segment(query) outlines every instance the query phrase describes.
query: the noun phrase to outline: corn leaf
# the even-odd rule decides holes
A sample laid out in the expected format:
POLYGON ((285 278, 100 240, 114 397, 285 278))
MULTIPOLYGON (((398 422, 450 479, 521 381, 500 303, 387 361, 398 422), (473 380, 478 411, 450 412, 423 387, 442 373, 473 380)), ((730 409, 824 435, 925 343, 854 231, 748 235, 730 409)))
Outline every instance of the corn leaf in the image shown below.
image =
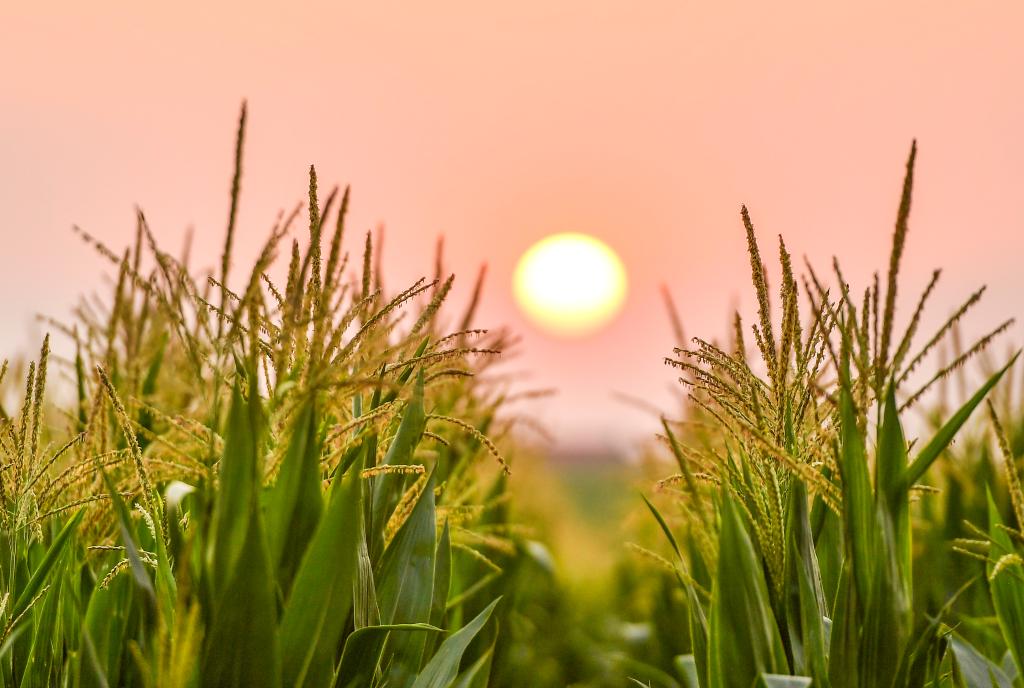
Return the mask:
POLYGON ((335 670, 335 653, 351 609, 356 569, 357 541, 362 531, 359 520, 362 516, 361 487, 357 470, 336 478, 337 488, 332 490, 330 502, 299 565, 281 622, 280 630, 285 684, 289 686, 329 686, 335 670))
POLYGON ((722 498, 718 570, 712 595, 710 619, 710 660, 709 675, 711 688, 747 688, 764 672, 788 672, 787 661, 776 621, 770 605, 767 585, 762 565, 733 499, 726 493, 722 498))
POLYGON ((455 678, 465 650, 487 622, 501 598, 492 602, 470 622, 447 638, 442 644, 438 651, 424 669, 416 678, 411 688, 446 688, 455 678))
POLYGON ((212 623, 206 642, 201 668, 201 685, 229 688, 276 688, 281 685, 281 656, 276 632, 277 612, 272 569, 258 507, 253 500, 248 518, 236 523, 235 528, 245 533, 242 549, 238 554, 235 567, 214 606, 212 623))
POLYGON ((1021 582, 1021 567, 1011 565, 996 573, 996 562, 1004 556, 1017 553, 1009 534, 1003 528, 1003 522, 990 492, 988 498, 989 524, 989 536, 992 542, 992 551, 989 557, 987 568, 990 595, 1003 636, 1018 667, 1024 666, 1024 586, 1021 582))
POLYGON ((315 400, 309 398, 302 405, 295 421, 287 450, 274 485, 269 494, 267 509, 267 532, 272 564, 277 571, 280 585, 289 590, 292 577, 323 512, 320 463, 321 447, 318 426, 318 417, 315 400))

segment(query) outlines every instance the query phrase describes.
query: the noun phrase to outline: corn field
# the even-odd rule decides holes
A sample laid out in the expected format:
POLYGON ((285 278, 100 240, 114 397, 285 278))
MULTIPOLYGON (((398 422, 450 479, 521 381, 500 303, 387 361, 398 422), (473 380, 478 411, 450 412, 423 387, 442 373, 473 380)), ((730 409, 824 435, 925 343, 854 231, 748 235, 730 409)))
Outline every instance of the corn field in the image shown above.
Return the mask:
POLYGON ((513 335, 476 324, 480 283, 465 311, 450 308, 451 276, 439 251, 427 277, 394 292, 386 288, 373 240, 345 231, 349 189, 322 192, 311 166, 307 201, 279 217, 252 265, 240 273, 232 258, 242 179, 246 111, 242 107, 224 247, 217 270, 196 270, 187 255, 164 252, 139 210, 134 245, 121 252, 79 229, 79 236, 117 275, 106 297, 82 298, 69 321, 54 320, 35 360, 2 362, 0 384, 0 682, 3 686, 278 687, 660 686, 670 688, 1024 687, 1024 496, 1016 459, 1024 450, 1024 403, 1007 336, 1008 320, 966 346, 960 342, 964 318, 983 294, 976 291, 934 331, 920 331, 940 273, 936 270, 907 317, 899 307, 901 263, 909 225, 916 146, 910 150, 888 265, 862 290, 846 282, 840 264, 800 274, 780 237, 774 292, 749 212, 741 213, 757 310, 750 325, 737 313, 728 345, 696 337, 665 360, 682 377, 679 407, 663 410, 660 435, 631 470, 644 496, 630 495, 629 541, 614 550, 615 571, 586 595, 560 573, 564 562, 514 488, 520 469, 546 475, 556 470, 528 458, 544 451, 517 433, 527 411, 510 409, 507 384, 491 370, 513 335), (51 352, 50 335, 74 351, 67 359, 51 352))

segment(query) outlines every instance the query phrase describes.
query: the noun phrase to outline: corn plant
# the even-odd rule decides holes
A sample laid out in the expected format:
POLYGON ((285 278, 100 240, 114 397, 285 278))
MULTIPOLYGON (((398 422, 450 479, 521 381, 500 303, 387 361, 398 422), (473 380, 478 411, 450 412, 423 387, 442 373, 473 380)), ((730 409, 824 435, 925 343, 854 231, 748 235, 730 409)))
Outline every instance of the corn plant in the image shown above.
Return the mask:
POLYGON ((935 385, 984 348, 1010 325, 1004 322, 910 392, 904 392, 923 363, 980 297, 976 292, 923 345, 913 348, 922 313, 940 273, 934 273, 904 331, 895 329, 898 273, 907 234, 916 146, 908 162, 884 290, 878 276, 856 301, 837 260, 833 267, 839 285, 833 293, 811 268, 803 286, 812 317, 802 323, 798 285, 786 247, 780 238, 781 322, 774 324, 766 273, 749 213, 743 212, 759 318, 752 328, 759 364, 748 361, 741 322, 738 315, 731 352, 697 338, 695 349, 678 349, 669 363, 684 370, 695 415, 712 428, 698 444, 684 442, 666 421, 664 433, 680 471, 658 484, 684 506, 678 516, 647 503, 672 547, 672 570, 688 606, 691 653, 677 657, 677 677, 693 687, 816 685, 842 687, 938 685, 951 680, 962 652, 948 650, 968 647, 946 624, 956 593, 927 614, 915 604, 913 502, 928 498, 929 487, 920 484, 969 417, 1014 361, 999 369, 928 438, 907 442, 901 417, 935 385), (680 543, 669 520, 681 527, 684 540, 680 543))
POLYGON ((27 367, 21 412, 0 414, 0 535, 6 547, 0 570, 0 673, 3 685, 150 686, 485 686, 505 649, 501 641, 510 621, 501 598, 516 588, 529 544, 504 511, 509 464, 489 436, 503 435, 510 421, 499 414, 506 392, 483 377, 508 337, 472 326, 480 287, 450 333, 440 328, 452 282, 438 253, 434 277, 387 297, 370 233, 354 270, 343 247, 349 190, 320 198, 315 169, 310 167, 305 248, 293 238, 284 285, 270 278, 273 261, 303 211, 302 205, 280 216, 238 291, 231 288, 246 114, 243 106, 236 148, 228 226, 220 267, 205 274, 191 269, 188 246, 177 258, 161 249, 140 210, 134 247, 119 254, 82 229, 78 234, 118 270, 111 299, 82 299, 71 324, 47 321, 75 347, 74 360, 57 360, 74 393, 71 407, 51 404, 44 397, 53 363, 48 338, 38 359, 27 367))

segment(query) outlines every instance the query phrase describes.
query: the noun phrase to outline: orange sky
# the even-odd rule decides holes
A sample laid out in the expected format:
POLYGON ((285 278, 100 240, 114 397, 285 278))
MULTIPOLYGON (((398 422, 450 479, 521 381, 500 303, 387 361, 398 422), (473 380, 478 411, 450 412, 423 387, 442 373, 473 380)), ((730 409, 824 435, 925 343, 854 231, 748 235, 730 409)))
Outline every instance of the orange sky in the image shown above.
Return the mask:
POLYGON ((792 251, 822 265, 837 252, 856 286, 885 263, 904 160, 913 136, 921 145, 905 286, 915 292, 935 266, 944 266, 943 307, 984 281, 991 285, 986 304, 974 318, 979 328, 1005 315, 1020 316, 1024 172, 1024 4, 1017 2, 734 3, 708 2, 324 3, 320 4, 192 3, 6 3, 0 12, 0 208, 4 222, 0 290, 5 319, 0 345, 8 353, 37 342, 24 333, 34 311, 65 315, 77 292, 97 284, 101 263, 70 236, 72 222, 116 245, 130 241, 136 202, 168 246, 177 246, 188 223, 198 227, 197 251, 212 259, 220 245, 226 211, 234 121, 241 98, 250 100, 250 119, 240 232, 250 248, 266 235, 277 209, 302 199, 307 164, 316 162, 322 182, 353 183, 352 228, 387 223, 386 264, 395 287, 430 270, 435 236, 443 231, 463 300, 480 261, 491 265, 481 321, 510 325, 524 334, 519 366, 540 386, 556 385, 564 391, 543 408, 563 444, 616 445, 654 430, 653 422, 611 398, 613 388, 665 404, 676 375, 660 363, 673 344, 656 289, 663 280, 672 287, 690 334, 721 335, 733 304, 750 313, 739 204, 748 203, 768 255, 781 231, 792 251), (620 252, 630 276, 630 294, 622 315, 603 332, 578 342, 553 339, 528 326, 513 304, 509 280, 519 254, 546 233, 591 232, 620 252))

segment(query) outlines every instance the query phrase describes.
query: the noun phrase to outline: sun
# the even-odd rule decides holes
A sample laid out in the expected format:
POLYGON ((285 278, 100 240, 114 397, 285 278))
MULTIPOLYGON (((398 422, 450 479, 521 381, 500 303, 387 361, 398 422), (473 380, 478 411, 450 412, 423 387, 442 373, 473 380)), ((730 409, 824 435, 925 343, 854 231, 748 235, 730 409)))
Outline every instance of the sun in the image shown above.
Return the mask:
POLYGON ((514 274, 514 293, 519 306, 534 323, 551 333, 567 336, 577 336, 593 332, 609 322, 619 311, 625 299, 627 288, 626 272, 621 260, 609 246, 594 237, 580 233, 559 233, 547 237, 535 244, 521 256, 514 274))

